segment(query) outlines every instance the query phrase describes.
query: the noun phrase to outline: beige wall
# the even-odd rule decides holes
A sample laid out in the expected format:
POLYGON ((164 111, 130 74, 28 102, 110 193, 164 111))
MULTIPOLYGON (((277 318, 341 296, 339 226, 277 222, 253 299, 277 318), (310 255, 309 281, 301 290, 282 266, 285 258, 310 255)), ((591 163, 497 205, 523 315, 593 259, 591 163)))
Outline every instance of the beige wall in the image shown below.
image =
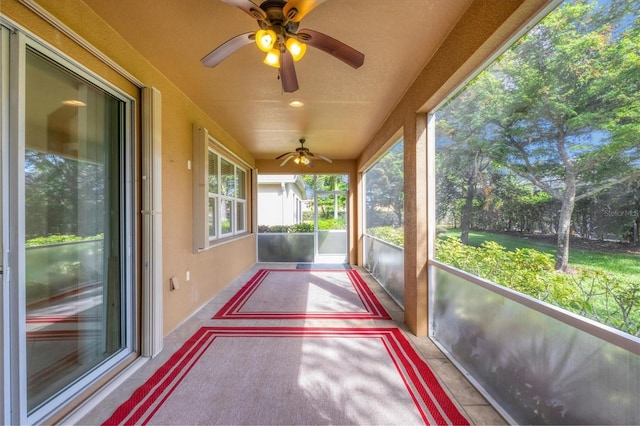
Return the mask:
MULTIPOLYGON (((168 80, 155 69, 85 5, 78 1, 40 0, 39 4, 54 16, 120 66, 145 86, 158 88, 162 95, 162 144, 163 204, 162 208, 163 242, 164 334, 168 334, 231 281, 256 262, 256 237, 252 233, 247 237, 196 254, 192 253, 192 173, 187 167, 187 161, 192 159, 192 127, 194 123, 207 129, 212 136, 249 164, 253 166, 254 160, 248 152, 217 125, 212 118, 208 117, 168 80), (169 278, 176 276, 181 285, 178 290, 170 291, 169 278), (187 270, 191 277, 190 283, 185 282, 187 270)), ((139 88, 15 0, 0 0, 0 12, 21 26, 138 100, 138 109, 140 105, 139 88)), ((140 133, 138 128, 136 136, 139 154, 140 133)), ((136 188, 140 188, 139 174, 136 178, 136 188)))

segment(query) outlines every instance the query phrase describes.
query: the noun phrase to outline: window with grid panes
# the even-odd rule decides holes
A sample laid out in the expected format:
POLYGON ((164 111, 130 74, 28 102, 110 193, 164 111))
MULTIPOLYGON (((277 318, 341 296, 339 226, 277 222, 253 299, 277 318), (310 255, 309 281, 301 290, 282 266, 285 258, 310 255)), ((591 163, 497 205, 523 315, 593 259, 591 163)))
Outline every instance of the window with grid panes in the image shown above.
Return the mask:
POLYGON ((219 239, 246 232, 246 171, 231 161, 209 148, 208 155, 208 226, 210 242, 219 239))

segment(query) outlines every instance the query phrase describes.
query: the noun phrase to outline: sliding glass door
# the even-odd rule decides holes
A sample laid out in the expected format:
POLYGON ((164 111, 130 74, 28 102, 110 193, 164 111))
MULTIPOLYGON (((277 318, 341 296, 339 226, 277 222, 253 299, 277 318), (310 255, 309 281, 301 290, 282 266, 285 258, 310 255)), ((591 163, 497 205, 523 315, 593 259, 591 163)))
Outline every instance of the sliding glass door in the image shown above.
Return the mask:
POLYGON ((19 415, 14 414, 11 422, 31 423, 46 415, 132 350, 132 275, 131 246, 132 238, 130 166, 131 158, 127 133, 131 123, 131 100, 65 60, 34 44, 18 33, 11 36, 11 71, 9 104, 13 106, 8 118, 10 131, 4 135, 10 141, 4 147, 12 161, 5 162, 12 189, 2 197, 9 203, 6 228, 11 230, 12 237, 8 240, 12 271, 9 285, 16 290, 6 296, 12 301, 10 317, 16 320, 16 326, 2 327, 11 337, 11 371, 7 379, 16 392, 10 403, 19 415))

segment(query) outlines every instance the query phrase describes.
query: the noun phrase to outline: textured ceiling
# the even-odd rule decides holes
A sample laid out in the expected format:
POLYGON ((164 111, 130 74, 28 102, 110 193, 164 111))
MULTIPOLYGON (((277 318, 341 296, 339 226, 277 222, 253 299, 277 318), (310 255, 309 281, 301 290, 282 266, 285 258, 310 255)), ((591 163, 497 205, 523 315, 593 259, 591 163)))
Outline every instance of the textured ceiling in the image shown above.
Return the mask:
POLYGON ((277 70, 262 64, 263 54, 253 43, 243 47, 214 68, 201 66, 200 59, 218 46, 236 35, 258 29, 257 22, 240 9, 218 0, 84 0, 108 23, 257 159, 267 159, 296 148, 299 137, 305 137, 311 150, 335 159, 353 159, 357 157, 470 4, 471 0, 325 0, 303 18, 300 27, 322 32, 343 42, 365 54, 364 66, 354 69, 324 52, 310 47, 303 59, 295 64, 300 89, 293 93, 283 93, 277 70), (293 108, 288 105, 293 98, 305 103, 303 108, 293 108))

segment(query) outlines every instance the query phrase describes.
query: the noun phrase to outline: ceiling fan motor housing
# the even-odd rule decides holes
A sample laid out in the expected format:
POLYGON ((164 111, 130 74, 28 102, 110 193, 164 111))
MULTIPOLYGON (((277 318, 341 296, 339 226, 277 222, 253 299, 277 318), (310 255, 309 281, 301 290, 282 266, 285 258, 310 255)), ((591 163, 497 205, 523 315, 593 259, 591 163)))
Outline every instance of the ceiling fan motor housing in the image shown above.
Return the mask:
POLYGON ((283 24, 285 21, 285 17, 283 11, 286 2, 282 0, 266 0, 259 6, 265 12, 267 16, 267 20, 272 24, 283 24))
POLYGON ((286 17, 283 11, 286 1, 280 0, 265 0, 259 7, 266 13, 266 19, 258 18, 258 23, 261 29, 273 29, 278 35, 283 37, 288 36, 295 35, 300 23, 292 20, 298 13, 297 9, 292 8, 288 11, 286 17))

